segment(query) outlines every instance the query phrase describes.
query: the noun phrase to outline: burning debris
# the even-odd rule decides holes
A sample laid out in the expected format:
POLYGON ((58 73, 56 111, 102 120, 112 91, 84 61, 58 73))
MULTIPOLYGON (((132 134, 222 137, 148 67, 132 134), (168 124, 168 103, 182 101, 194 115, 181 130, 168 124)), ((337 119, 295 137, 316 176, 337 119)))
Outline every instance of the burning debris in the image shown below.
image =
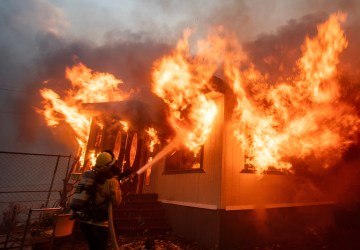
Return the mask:
POLYGON ((43 99, 43 108, 38 110, 45 118, 49 126, 56 126, 62 121, 70 124, 74 130, 82 152, 85 150, 92 117, 105 112, 118 120, 118 124, 126 122, 130 126, 142 126, 153 134, 159 131, 162 123, 169 127, 166 140, 160 141, 179 140, 175 147, 183 146, 196 153, 205 142, 211 130, 217 114, 217 107, 209 93, 217 91, 211 83, 212 77, 217 74, 224 79, 231 94, 232 115, 230 123, 238 141, 246 151, 246 163, 260 173, 272 168, 290 171, 295 163, 304 162, 326 169, 341 159, 344 152, 353 144, 357 143, 357 136, 359 129, 359 118, 355 107, 341 97, 347 86, 340 79, 341 74, 338 70, 340 55, 349 45, 341 25, 347 19, 344 13, 335 13, 317 27, 317 35, 312 37, 306 36, 301 49, 301 56, 297 59, 291 76, 286 79, 273 77, 281 73, 275 71, 271 78, 259 71, 246 54, 238 40, 223 27, 219 27, 209 35, 207 39, 198 41, 196 49, 190 51, 189 38, 192 31, 186 30, 183 37, 172 52, 154 62, 151 85, 152 93, 162 100, 164 112, 160 111, 153 116, 154 108, 151 104, 137 100, 143 93, 136 93, 136 89, 124 93, 120 87, 126 84, 109 73, 96 72, 80 63, 66 69, 66 77, 73 85, 62 97, 49 88, 42 88, 41 93, 43 99))

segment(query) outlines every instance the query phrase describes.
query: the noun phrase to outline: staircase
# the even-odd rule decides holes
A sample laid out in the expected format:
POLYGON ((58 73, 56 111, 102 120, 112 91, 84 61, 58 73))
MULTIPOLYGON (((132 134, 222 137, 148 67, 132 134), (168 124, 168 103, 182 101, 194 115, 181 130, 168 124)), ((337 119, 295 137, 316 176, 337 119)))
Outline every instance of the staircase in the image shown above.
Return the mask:
POLYGON ((162 207, 162 203, 158 201, 158 195, 154 193, 147 193, 145 194, 128 194, 123 200, 120 206, 113 211, 113 216, 116 227, 117 234, 122 235, 135 235, 158 234, 163 234, 171 232, 171 228, 165 215, 165 211, 162 207))

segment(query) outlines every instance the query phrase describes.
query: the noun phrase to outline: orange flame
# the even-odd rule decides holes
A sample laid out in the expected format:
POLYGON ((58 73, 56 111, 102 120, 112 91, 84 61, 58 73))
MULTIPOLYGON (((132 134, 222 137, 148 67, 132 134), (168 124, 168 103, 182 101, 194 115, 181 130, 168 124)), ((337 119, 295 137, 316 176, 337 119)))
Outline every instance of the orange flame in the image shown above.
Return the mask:
POLYGON ((217 112, 217 108, 214 102, 203 93, 209 88, 209 78, 213 75, 214 67, 210 64, 203 65, 205 57, 191 57, 189 52, 188 39, 190 35, 190 30, 185 30, 183 39, 178 42, 176 49, 171 55, 166 56, 154 64, 153 81, 153 92, 163 99, 168 105, 171 111, 171 116, 169 119, 171 123, 183 140, 183 142, 190 150, 197 151, 205 141, 212 128, 212 124, 217 112))
POLYGON ((120 121, 120 123, 121 123, 123 127, 122 127, 125 132, 127 132, 129 128, 129 126, 128 122, 124 121, 120 121))
POLYGON ((150 128, 146 130, 147 134, 149 135, 150 139, 148 147, 150 152, 154 152, 155 146, 161 143, 160 142, 160 141, 158 137, 157 132, 154 128, 150 128))
POLYGON ((348 145, 352 142, 354 133, 358 130, 359 121, 354 108, 340 101, 339 83, 336 78, 336 66, 339 61, 339 54, 348 44, 339 23, 345 20, 345 15, 340 13, 331 16, 328 21, 318 27, 318 35, 314 38, 307 38, 303 47, 303 56, 298 60, 299 74, 293 80, 275 85, 270 86, 264 82, 264 78, 252 68, 247 72, 241 72, 234 68, 229 67, 226 71, 228 77, 232 83, 234 91, 237 96, 237 106, 234 113, 235 135, 242 143, 247 155, 247 163, 257 167, 259 172, 270 167, 287 169, 291 167, 290 158, 304 159, 311 156, 317 164, 327 168, 334 160, 338 160, 348 145), (244 91, 246 87, 253 90, 251 97, 244 91), (250 85, 257 83, 257 87, 250 85))
MULTIPOLYGON (((246 154, 246 163, 255 167, 259 173, 271 167, 281 169, 290 169, 294 159, 311 160, 315 164, 326 168, 339 159, 348 146, 354 142, 354 135, 359 129, 359 119, 354 108, 341 99, 341 84, 338 79, 337 67, 340 53, 346 48, 348 43, 340 24, 347 18, 342 12, 330 16, 328 20, 319 26, 317 36, 312 38, 307 37, 302 48, 302 55, 297 62, 293 77, 274 84, 268 84, 266 75, 262 75, 249 61, 237 39, 220 27, 205 40, 199 41, 195 50, 190 52, 189 45, 190 30, 185 31, 183 37, 178 43, 174 51, 155 62, 152 74, 152 91, 166 102, 170 110, 169 121, 177 132, 176 141, 180 138, 185 146, 196 153, 200 146, 204 144, 211 131, 217 112, 217 104, 206 94, 214 90, 208 81, 222 66, 225 77, 235 97, 235 106, 232 116, 232 123, 235 136, 241 144, 246 154)), ((81 63, 66 69, 66 77, 72 82, 72 87, 62 99, 53 91, 45 88, 41 90, 44 108, 41 112, 45 117, 49 126, 56 126, 62 121, 69 123, 75 131, 79 144, 86 148, 91 119, 81 109, 81 103, 92 102, 105 102, 122 100, 129 95, 120 92, 117 88, 122 82, 110 74, 94 72, 81 63)), ((125 132, 128 128, 128 123, 120 121, 125 132)))
POLYGON ((79 101, 83 103, 92 103, 101 102, 118 101, 123 100, 129 96, 129 93, 125 93, 119 90, 118 86, 124 82, 118 79, 114 76, 112 74, 100 72, 95 72, 84 65, 85 64, 80 63, 70 68, 66 68, 66 78, 70 80, 72 84, 72 88, 68 92, 68 96, 71 96, 75 101, 79 101))
POLYGON ((80 63, 70 68, 66 68, 66 77, 70 80, 72 87, 62 99, 53 90, 46 88, 41 89, 40 93, 43 98, 43 110, 36 110, 43 115, 46 121, 49 126, 56 126, 61 122, 66 122, 71 126, 75 133, 75 135, 80 147, 80 161, 83 165, 84 161, 85 151, 90 130, 91 116, 87 115, 81 108, 81 103, 113 101, 123 100, 123 99, 128 96, 117 89, 118 85, 123 81, 116 79, 112 74, 95 72, 80 63))
POLYGON ((91 166, 95 166, 96 162, 96 159, 98 154, 95 154, 97 153, 93 150, 92 150, 88 153, 90 153, 89 159, 90 163, 91 166))
POLYGON ((353 140, 354 133, 358 131, 359 121, 354 108, 340 100, 340 85, 336 78, 337 74, 336 67, 339 61, 339 55, 347 45, 347 41, 339 23, 345 21, 346 15, 339 13, 330 16, 328 21, 318 26, 318 35, 314 38, 307 38, 302 48, 303 54, 297 63, 298 69, 293 78, 287 81, 272 85, 266 82, 266 78, 249 62, 235 36, 226 33, 224 29, 220 27, 204 41, 199 41, 197 54, 190 55, 188 41, 191 31, 186 31, 183 38, 177 45, 176 49, 172 54, 161 59, 155 65, 153 75, 153 91, 167 103, 172 111, 170 121, 183 139, 183 143, 192 150, 203 144, 211 130, 212 125, 216 112, 216 105, 202 93, 212 89, 207 84, 210 77, 219 65, 223 65, 226 78, 236 98, 236 103, 233 114, 234 135, 241 143, 246 153, 246 163, 255 166, 260 173, 271 167, 282 169, 291 169, 291 159, 313 158, 316 164, 326 167, 339 158, 353 140), (245 70, 241 70, 246 64, 250 65, 245 70))

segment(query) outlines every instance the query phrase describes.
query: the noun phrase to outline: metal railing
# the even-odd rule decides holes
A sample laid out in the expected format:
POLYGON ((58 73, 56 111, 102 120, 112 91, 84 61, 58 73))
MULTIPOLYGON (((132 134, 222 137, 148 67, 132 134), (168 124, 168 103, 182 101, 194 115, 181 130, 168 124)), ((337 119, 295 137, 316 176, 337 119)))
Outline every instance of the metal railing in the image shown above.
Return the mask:
POLYGON ((15 228, 24 228, 29 209, 35 209, 51 207, 57 207, 61 204, 62 195, 70 167, 71 155, 36 154, 30 153, 12 152, 0 151, 0 215, 3 215, 0 219, 0 235, 4 235, 0 240, 0 249, 4 241, 4 236, 9 237, 10 232, 15 230, 15 228))

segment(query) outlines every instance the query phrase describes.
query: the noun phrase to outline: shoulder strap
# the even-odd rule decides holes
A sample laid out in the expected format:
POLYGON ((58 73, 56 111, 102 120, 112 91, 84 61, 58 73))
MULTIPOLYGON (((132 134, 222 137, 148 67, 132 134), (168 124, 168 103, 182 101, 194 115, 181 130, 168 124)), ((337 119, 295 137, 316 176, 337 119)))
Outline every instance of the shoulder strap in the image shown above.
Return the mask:
MULTIPOLYGON (((94 181, 94 182, 91 188, 90 195, 88 200, 89 204, 91 202, 92 204, 97 206, 105 204, 109 202, 109 199, 106 199, 102 202, 98 204, 96 204, 96 194, 97 186, 99 183, 98 184, 97 180, 96 176, 95 176, 94 181)), ((97 172, 95 172, 95 175, 97 174, 97 172)))
POLYGON ((87 202, 88 204, 92 202, 93 203, 95 204, 96 192, 97 183, 97 179, 96 176, 97 172, 93 170, 95 177, 94 175, 94 180, 93 184, 88 188, 89 195, 90 194, 88 199, 87 202))

